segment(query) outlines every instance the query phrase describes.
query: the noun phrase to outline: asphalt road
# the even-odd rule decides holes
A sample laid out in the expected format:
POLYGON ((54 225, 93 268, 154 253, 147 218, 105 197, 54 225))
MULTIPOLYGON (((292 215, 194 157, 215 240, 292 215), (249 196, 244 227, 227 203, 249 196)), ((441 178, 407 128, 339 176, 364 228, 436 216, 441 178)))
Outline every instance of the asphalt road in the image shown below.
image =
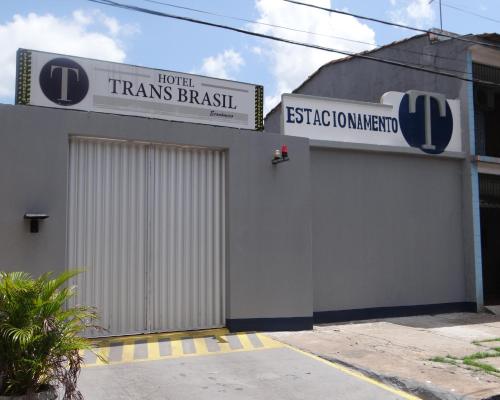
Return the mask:
MULTIPOLYGON (((227 345, 237 349, 218 352, 203 352, 199 354, 190 350, 186 356, 179 355, 175 357, 157 357, 153 360, 145 358, 139 362, 133 360, 86 367, 82 371, 78 386, 87 400, 143 399, 196 400, 236 400, 256 399, 275 400, 281 399, 292 400, 316 400, 323 399, 356 400, 366 399, 375 400, 417 399, 415 397, 371 380, 337 365, 272 341, 260 334, 260 338, 265 345, 253 348, 234 347, 235 339, 228 334, 224 336, 227 345)), ((186 346, 181 344, 178 348, 186 350, 186 346)), ((177 346, 172 341, 171 348, 177 346)))

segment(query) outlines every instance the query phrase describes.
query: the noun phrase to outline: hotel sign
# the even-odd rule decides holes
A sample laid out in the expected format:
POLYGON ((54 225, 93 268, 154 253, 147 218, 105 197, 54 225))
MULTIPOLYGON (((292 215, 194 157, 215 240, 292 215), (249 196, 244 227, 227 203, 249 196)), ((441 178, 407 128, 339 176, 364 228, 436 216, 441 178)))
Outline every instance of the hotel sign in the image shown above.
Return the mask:
POLYGON ((28 105, 129 115, 186 122, 190 122, 255 130, 263 130, 263 86, 249 84, 194 75, 76 57, 19 49, 17 56, 16 103, 28 105))
POLYGON ((459 101, 446 99, 442 94, 411 90, 405 93, 389 92, 383 95, 380 103, 371 103, 298 95, 286 94, 282 96, 282 117, 281 124, 282 134, 306 137, 312 139, 364 144, 404 147, 415 147, 428 154, 439 154, 445 151, 462 152, 459 101))

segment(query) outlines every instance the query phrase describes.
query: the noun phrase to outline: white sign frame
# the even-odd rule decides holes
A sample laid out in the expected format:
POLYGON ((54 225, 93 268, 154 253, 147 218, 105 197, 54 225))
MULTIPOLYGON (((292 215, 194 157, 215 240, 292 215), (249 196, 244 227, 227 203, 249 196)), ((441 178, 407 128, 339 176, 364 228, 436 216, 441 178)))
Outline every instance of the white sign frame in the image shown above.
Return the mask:
MULTIPOLYGON (((406 148, 411 147, 404 137, 400 127, 398 113, 400 103, 406 93, 396 92, 387 92, 382 97, 380 103, 374 103, 340 99, 297 94, 282 94, 280 126, 281 134, 303 137, 313 140, 331 141, 349 143, 399 147, 406 148), (348 114, 356 116, 356 125, 361 122, 362 126, 366 128, 366 123, 371 124, 375 121, 377 128, 380 121, 385 121, 381 129, 358 129, 349 124, 348 114), (293 111, 291 115, 289 107, 295 110, 312 110, 308 112, 302 111, 302 121, 297 123, 301 116, 293 111), (344 126, 340 126, 339 119, 340 113, 347 119, 342 122, 344 126), (357 120, 358 116, 361 117, 361 121, 357 120), (308 124, 306 113, 309 117, 308 124), (319 115, 320 121, 316 120, 319 115)), ((452 112, 453 118, 453 127, 452 136, 445 151, 462 152, 462 140, 460 110, 460 100, 446 99, 452 112)))
POLYGON ((32 105, 46 107, 89 111, 163 119, 173 121, 188 122, 255 130, 263 130, 263 86, 196 75, 84 58, 23 49, 18 49, 16 95, 16 104, 32 105), (68 79, 75 85, 80 84, 82 75, 88 76, 88 90, 84 98, 73 105, 68 97, 68 79), (57 99, 50 99, 47 95, 47 82, 58 86, 61 94, 57 99), (56 65, 56 59, 70 60, 78 64, 83 70, 56 65), (42 69, 47 67, 52 62, 49 79, 42 79, 42 69))

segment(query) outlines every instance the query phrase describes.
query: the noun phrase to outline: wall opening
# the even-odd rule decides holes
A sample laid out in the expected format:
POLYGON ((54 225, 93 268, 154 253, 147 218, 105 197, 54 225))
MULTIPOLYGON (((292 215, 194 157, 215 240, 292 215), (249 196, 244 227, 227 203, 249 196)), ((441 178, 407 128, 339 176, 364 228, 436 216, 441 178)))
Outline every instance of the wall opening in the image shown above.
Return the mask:
MULTIPOLYGON (((500 158, 500 88, 483 84, 474 84, 475 131, 476 135, 476 154, 480 155, 500 158)), ((491 66, 475 63, 473 63, 473 78, 489 82, 500 83, 500 68, 496 68, 491 66)))
POLYGON ((481 240, 482 257, 484 301, 485 305, 496 305, 500 304, 500 176, 481 174, 479 175, 480 197, 481 240))

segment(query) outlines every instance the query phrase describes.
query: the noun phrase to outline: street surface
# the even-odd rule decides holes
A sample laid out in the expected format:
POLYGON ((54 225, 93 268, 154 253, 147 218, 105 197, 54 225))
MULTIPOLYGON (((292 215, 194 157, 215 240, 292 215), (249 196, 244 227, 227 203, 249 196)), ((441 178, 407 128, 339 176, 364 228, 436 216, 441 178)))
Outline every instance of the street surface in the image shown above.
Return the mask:
POLYGON ((450 314, 429 315, 317 325, 311 331, 270 333, 269 336, 292 346, 353 368, 377 379, 408 390, 420 397, 447 400, 463 399, 472 400, 480 400, 500 397, 500 373, 493 371, 487 373, 486 368, 495 368, 500 372, 500 316, 483 313, 454 313, 450 314), (483 364, 483 369, 463 362, 472 356, 472 360, 476 365, 483 364))
POLYGON ((229 334, 225 329, 201 332, 138 336, 133 338, 114 339, 99 350, 111 361, 106 365, 87 353, 88 366, 83 369, 78 386, 86 399, 99 400, 131 399, 208 400, 218 399, 313 400, 329 399, 348 400, 392 400, 417 398, 329 362, 287 346, 262 334, 229 334))

